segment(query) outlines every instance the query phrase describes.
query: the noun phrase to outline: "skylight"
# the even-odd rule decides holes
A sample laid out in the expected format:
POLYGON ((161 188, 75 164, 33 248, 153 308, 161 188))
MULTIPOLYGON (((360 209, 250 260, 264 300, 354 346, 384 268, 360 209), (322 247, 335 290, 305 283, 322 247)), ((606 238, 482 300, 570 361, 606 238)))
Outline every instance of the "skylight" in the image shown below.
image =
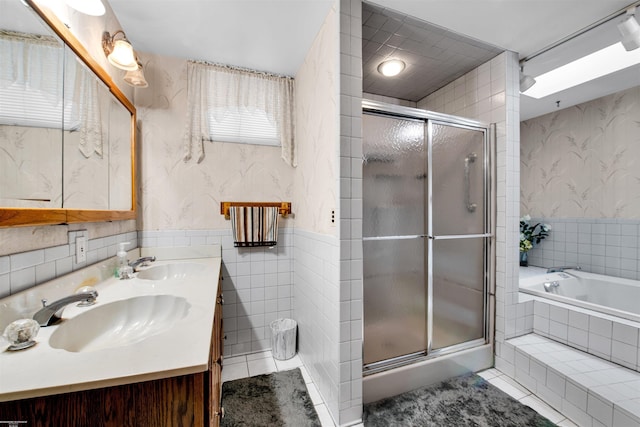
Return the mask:
POLYGON ((619 42, 536 77, 536 84, 522 94, 538 99, 550 95, 617 71, 621 70, 640 63, 640 49, 629 51, 624 50, 623 44, 619 42))

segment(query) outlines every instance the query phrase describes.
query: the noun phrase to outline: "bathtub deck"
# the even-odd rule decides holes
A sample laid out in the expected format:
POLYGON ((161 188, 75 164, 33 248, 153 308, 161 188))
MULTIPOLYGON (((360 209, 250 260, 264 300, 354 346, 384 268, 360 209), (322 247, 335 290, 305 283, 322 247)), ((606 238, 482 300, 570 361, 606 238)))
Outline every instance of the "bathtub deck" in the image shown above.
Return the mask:
POLYGON ((510 355, 504 359, 511 359, 513 365, 502 367, 497 365, 497 369, 505 370, 521 384, 557 410, 581 426, 640 426, 640 373, 542 336, 533 333, 505 341, 503 351, 510 355))

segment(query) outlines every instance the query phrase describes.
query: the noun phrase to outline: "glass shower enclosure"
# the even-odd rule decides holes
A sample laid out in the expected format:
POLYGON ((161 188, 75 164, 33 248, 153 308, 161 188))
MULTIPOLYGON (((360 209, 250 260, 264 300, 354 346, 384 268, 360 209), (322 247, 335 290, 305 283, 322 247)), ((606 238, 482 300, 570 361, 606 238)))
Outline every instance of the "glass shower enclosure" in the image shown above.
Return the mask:
POLYGON ((364 374, 368 375, 421 360, 485 344, 489 341, 488 304, 491 237, 489 167, 489 126, 457 117, 369 101, 363 101, 363 219, 364 288, 364 374))

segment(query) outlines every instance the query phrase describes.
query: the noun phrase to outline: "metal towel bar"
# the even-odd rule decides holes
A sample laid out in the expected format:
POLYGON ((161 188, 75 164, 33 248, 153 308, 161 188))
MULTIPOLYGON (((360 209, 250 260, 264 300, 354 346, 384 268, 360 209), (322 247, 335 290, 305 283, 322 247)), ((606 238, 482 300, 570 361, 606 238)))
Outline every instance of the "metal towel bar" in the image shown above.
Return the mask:
POLYGON ((255 207, 279 207, 279 212, 282 216, 286 218, 291 212, 291 208, 292 204, 289 202, 220 202, 220 213, 225 216, 225 219, 230 220, 229 209, 232 206, 255 207))

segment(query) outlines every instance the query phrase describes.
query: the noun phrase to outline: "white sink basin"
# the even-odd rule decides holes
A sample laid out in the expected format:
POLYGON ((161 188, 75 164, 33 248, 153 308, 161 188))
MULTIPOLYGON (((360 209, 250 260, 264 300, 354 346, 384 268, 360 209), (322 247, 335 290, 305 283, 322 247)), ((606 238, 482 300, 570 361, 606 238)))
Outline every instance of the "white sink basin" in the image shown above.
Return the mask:
POLYGON ((52 348, 62 349, 72 352, 85 352, 131 345, 171 328, 175 322, 185 317, 189 311, 190 305, 185 298, 168 295, 141 296, 113 302, 91 309, 70 319, 64 321, 51 336, 49 342, 52 348))
POLYGON ((204 270, 205 266, 201 264, 191 263, 175 263, 173 264, 166 264, 153 266, 138 272, 136 277, 145 280, 157 280, 180 279, 188 278, 191 275, 198 274, 204 270))

